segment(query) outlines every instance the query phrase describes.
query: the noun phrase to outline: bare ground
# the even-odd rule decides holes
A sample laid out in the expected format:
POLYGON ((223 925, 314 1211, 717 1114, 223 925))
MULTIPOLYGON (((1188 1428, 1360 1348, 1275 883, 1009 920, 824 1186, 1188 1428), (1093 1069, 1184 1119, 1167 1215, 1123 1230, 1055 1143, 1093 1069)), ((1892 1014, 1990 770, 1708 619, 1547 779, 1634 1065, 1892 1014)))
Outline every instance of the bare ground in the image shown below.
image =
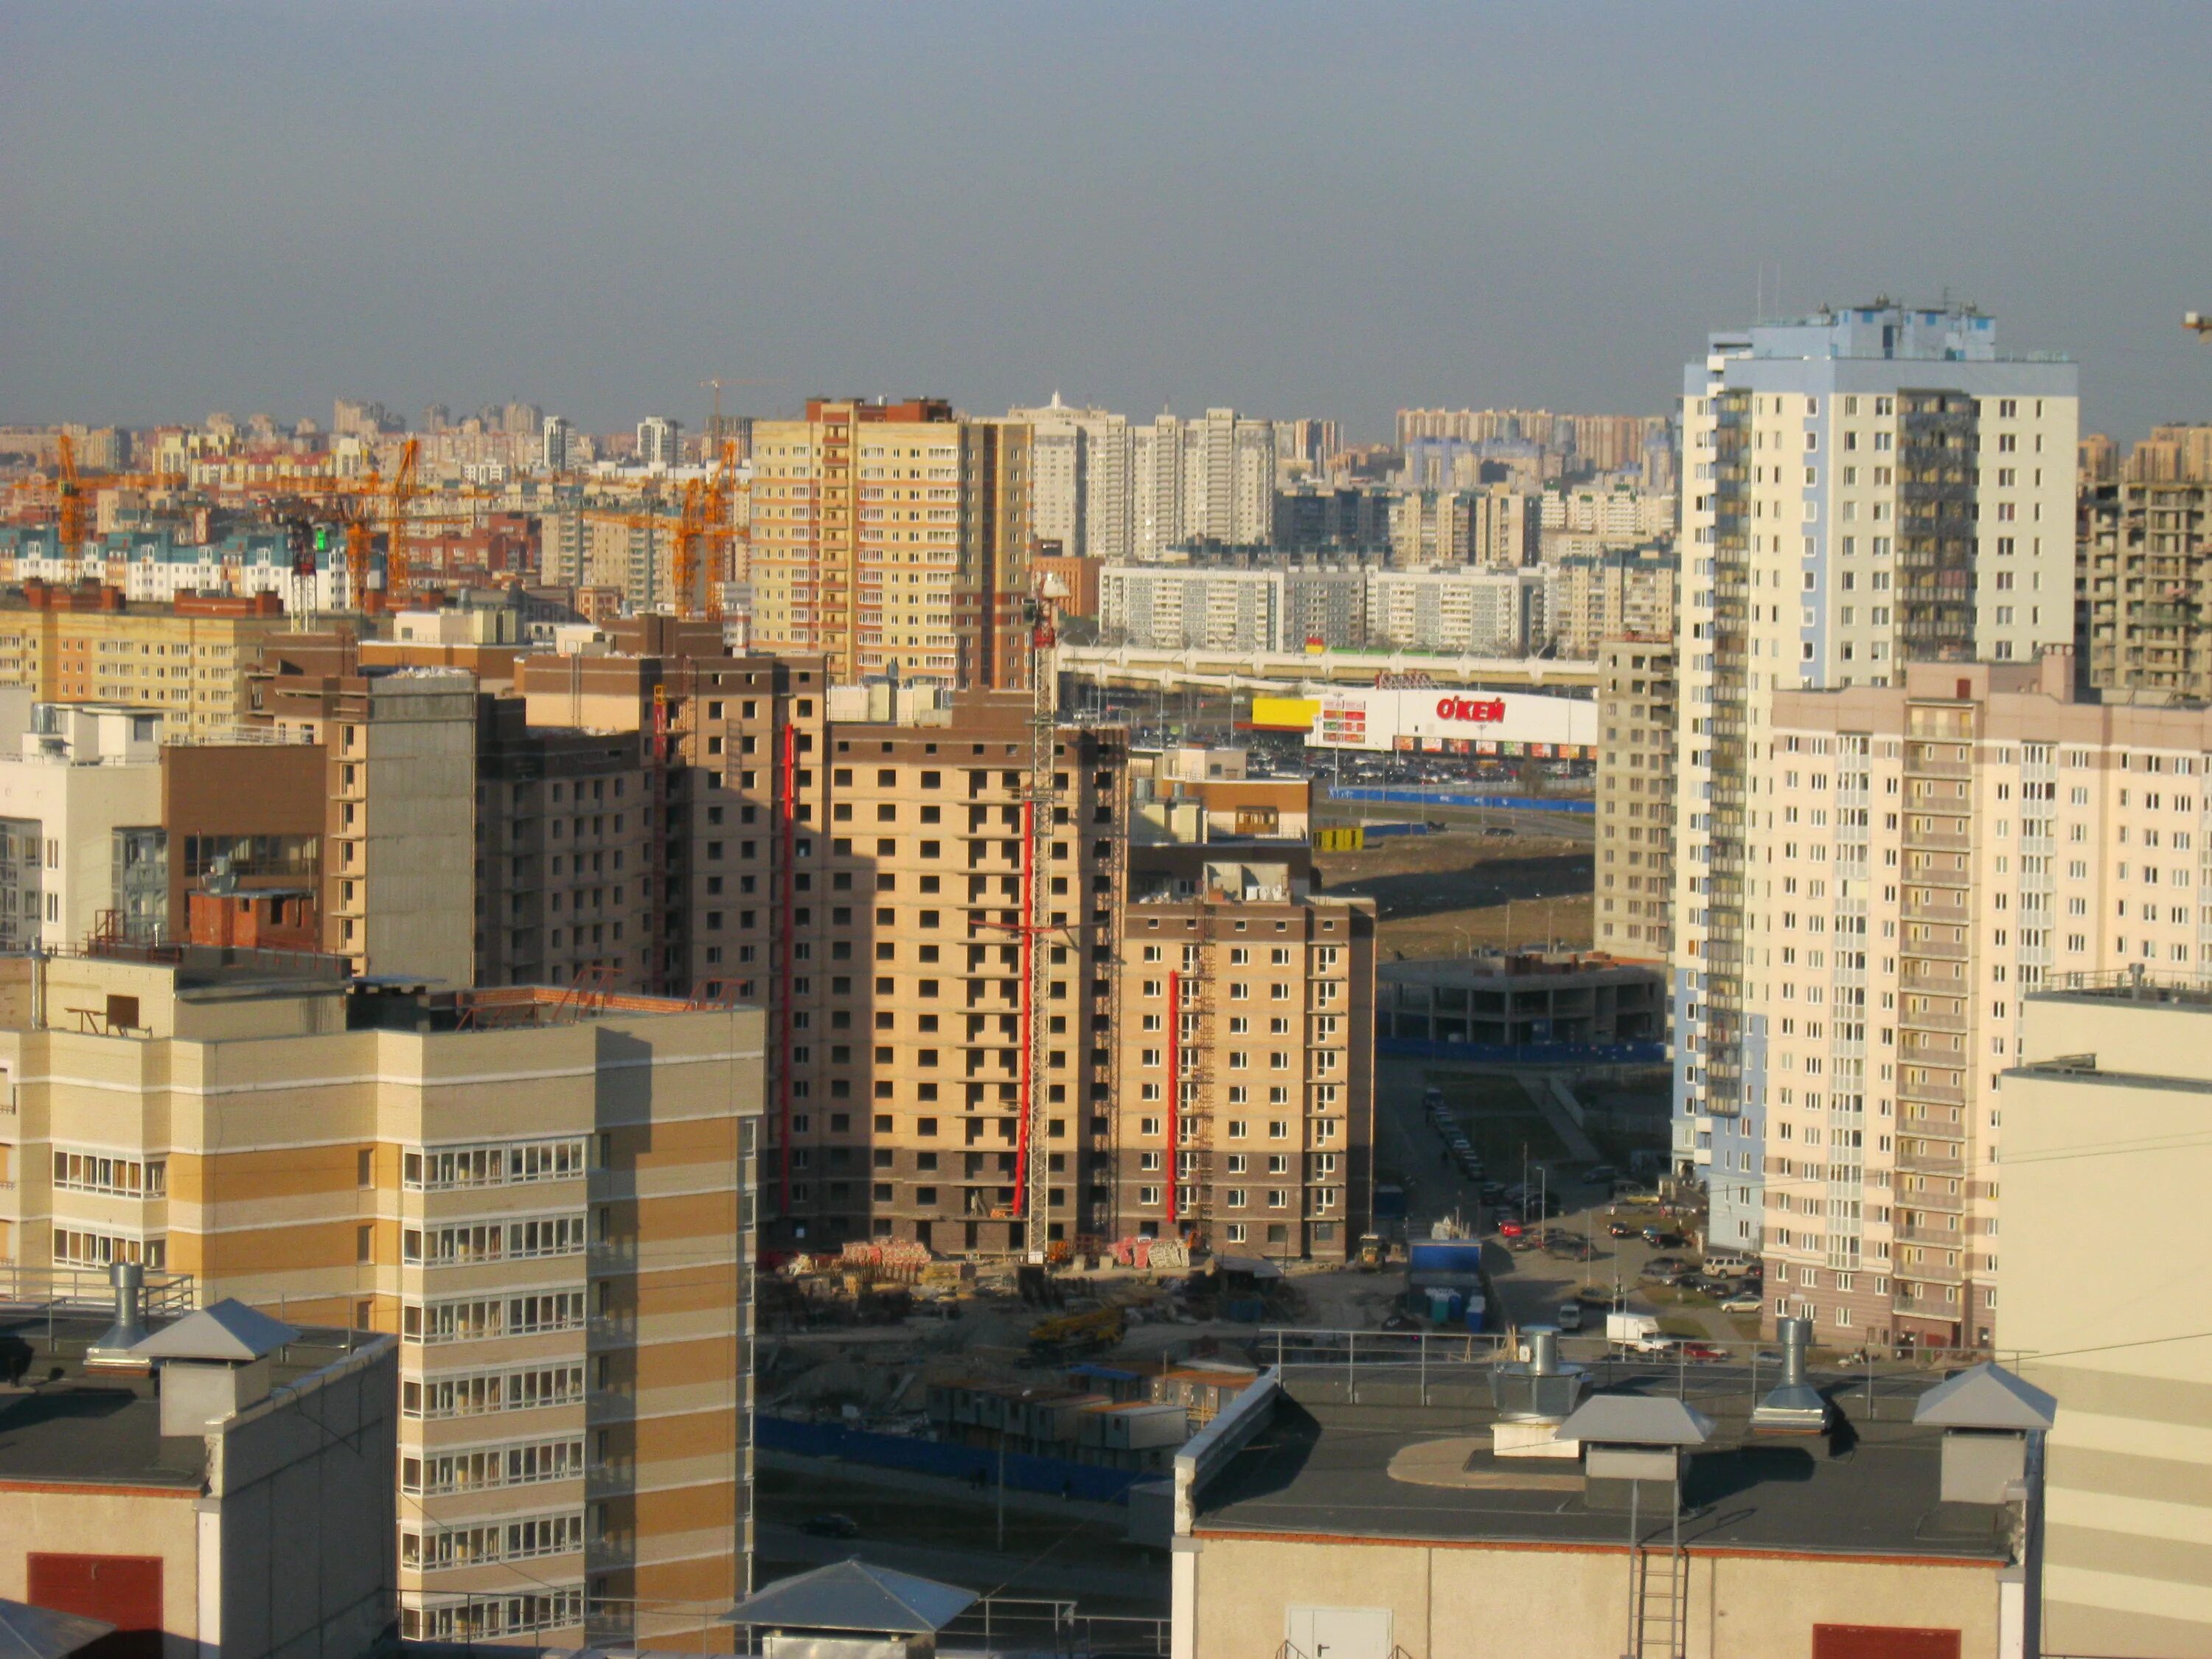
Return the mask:
POLYGON ((1593 860, 1589 842, 1535 836, 1490 837, 1463 831, 1379 840, 1358 854, 1317 854, 1316 861, 1328 891, 1374 897, 1377 903, 1379 945, 1384 959, 1444 957, 1510 945, 1587 948, 1590 941, 1593 860))

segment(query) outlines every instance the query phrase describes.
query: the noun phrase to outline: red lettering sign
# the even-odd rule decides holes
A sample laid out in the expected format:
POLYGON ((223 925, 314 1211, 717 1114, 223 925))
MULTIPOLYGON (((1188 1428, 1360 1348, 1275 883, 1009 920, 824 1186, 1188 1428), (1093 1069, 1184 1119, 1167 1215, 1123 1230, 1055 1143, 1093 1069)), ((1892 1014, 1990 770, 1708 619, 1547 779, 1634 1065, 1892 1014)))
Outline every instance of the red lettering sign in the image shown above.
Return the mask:
POLYGON ((1477 700, 1447 696, 1438 700, 1435 712, 1439 719, 1480 723, 1500 723, 1504 719, 1504 705, 1502 700, 1477 700))

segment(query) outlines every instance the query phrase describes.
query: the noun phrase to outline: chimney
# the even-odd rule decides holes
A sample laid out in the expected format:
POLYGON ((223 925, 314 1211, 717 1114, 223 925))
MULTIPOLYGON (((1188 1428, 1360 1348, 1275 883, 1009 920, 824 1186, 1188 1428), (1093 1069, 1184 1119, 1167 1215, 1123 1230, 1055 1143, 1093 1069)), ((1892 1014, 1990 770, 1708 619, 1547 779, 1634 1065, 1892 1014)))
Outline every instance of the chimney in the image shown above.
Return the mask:
POLYGON ((1806 1350, 1811 1334, 1810 1322, 1797 1318, 1783 1318, 1777 1321, 1777 1334, 1783 1348, 1783 1371, 1780 1383, 1753 1409, 1749 1424, 1754 1433, 1818 1434, 1826 1431, 1830 1421, 1830 1405, 1806 1380, 1806 1350))
POLYGON ((1558 1438, 1557 1425, 1572 1413, 1579 1402, 1587 1378, 1583 1366, 1562 1363, 1559 1353, 1560 1330, 1547 1324, 1522 1327, 1528 1359, 1497 1364, 1492 1370, 1492 1393, 1499 1419, 1492 1427, 1493 1455, 1571 1457, 1578 1455, 1576 1443, 1558 1438))
POLYGON ((1995 1504, 2013 1501, 2027 1477, 2030 1437, 2050 1430, 2057 1407, 2053 1397, 1990 1362, 1983 1362, 1928 1391, 1915 1406, 1914 1423, 1942 1429, 1940 1498, 1944 1502, 1995 1504))
POLYGON ((85 1357, 88 1366, 110 1366, 146 1370, 145 1361, 127 1352, 132 1346, 149 1334, 143 1322, 143 1267, 138 1263, 116 1262, 111 1267, 110 1276, 114 1292, 114 1317, 112 1324, 89 1347, 85 1357))

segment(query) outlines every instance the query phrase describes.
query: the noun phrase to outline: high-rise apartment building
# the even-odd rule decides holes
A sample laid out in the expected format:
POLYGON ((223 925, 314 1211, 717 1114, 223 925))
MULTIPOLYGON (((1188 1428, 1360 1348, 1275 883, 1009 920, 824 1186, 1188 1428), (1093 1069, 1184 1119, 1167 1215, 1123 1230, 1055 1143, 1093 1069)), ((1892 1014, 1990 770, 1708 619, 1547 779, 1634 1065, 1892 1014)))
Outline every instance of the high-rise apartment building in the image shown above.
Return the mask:
POLYGON ((550 416, 544 418, 541 432, 541 463, 545 471, 555 472, 567 471, 573 465, 570 453, 572 434, 571 424, 566 416, 550 416))
POLYGON ((410 976, 457 988, 477 983, 474 958, 477 697, 475 676, 458 669, 367 669, 348 662, 334 672, 275 676, 267 680, 269 725, 278 744, 319 744, 325 757, 322 921, 325 950, 351 961, 357 973, 410 976))
POLYGON ((804 420, 757 422, 752 529, 753 639, 763 649, 823 653, 841 682, 884 673, 980 690, 1025 684, 1031 428, 1022 422, 956 419, 947 404, 927 399, 894 404, 817 398, 804 420))
POLYGON ((1670 915, 1674 898, 1674 852, 1676 791, 1677 696, 1674 641, 1668 635, 1630 635, 1605 639, 1599 646, 1599 732, 1595 829, 1594 943, 1598 950, 1622 960, 1665 964, 1670 958, 1670 915))
POLYGON ((1504 487, 1492 487, 1473 494, 1467 499, 1468 528, 1465 553, 1469 562, 1492 568, 1513 568, 1536 562, 1540 542, 1540 518, 1531 496, 1504 487))
POLYGON ((240 598, 179 594, 172 604, 132 602, 115 587, 58 588, 32 580, 15 593, 0 594, 0 684, 28 687, 40 702, 94 703, 161 710, 171 734, 203 736, 234 731, 252 722, 253 710, 248 682, 266 641, 292 626, 276 592, 240 598))
POLYGON ((1128 896, 1114 943, 1119 955, 1118 1083, 1111 1121, 1117 1230, 1153 1237, 1196 1231, 1218 1249, 1275 1257, 1341 1258, 1366 1224, 1371 1195, 1371 1073, 1375 982, 1372 902, 1316 892, 1307 849, 1297 844, 1249 847, 1200 845, 1131 848, 1128 896))
POLYGON ((2212 697, 2212 481, 2130 481, 2085 489, 2080 497, 2076 581, 2080 634, 2090 684, 2163 690, 2193 700, 2212 697))
POLYGON ((156 1281, 183 1274, 203 1304, 230 1296, 289 1322, 394 1332, 401 1338, 398 1615, 403 1636, 452 1640, 534 1638, 559 1645, 678 1638, 746 1588, 750 1522, 749 1271, 762 1042, 757 1011, 526 988, 441 996, 347 980, 343 963, 182 949, 153 960, 100 956, 1 961, 0 1071, 9 1080, 0 1127, 0 1252, 17 1266, 94 1268, 136 1261, 156 1281))
POLYGON ((1166 413, 1132 431, 1130 556, 1155 560, 1179 544, 1199 540, 1245 547, 1265 543, 1273 532, 1276 460, 1274 425, 1267 422, 1242 417, 1232 409, 1215 409, 1188 421, 1166 413))
POLYGON ((681 465, 681 422, 669 418, 655 416, 640 422, 635 431, 635 458, 639 464, 649 467, 668 468, 681 465))
POLYGON ((1700 1133, 1692 1152, 1741 1231, 1716 1234, 1715 1248, 1763 1249, 1772 1310, 1814 1318, 1821 1340, 1851 1346, 1987 1346, 1995 1324, 2005 1163, 2000 1079, 2035 1043, 2021 999, 2039 988, 2124 969, 2199 974, 2212 959, 2212 912, 2201 904, 2200 853, 2211 827, 2212 716, 2204 707, 2081 698, 2068 649, 2051 649, 2037 664, 1911 663, 1902 685, 1779 693, 1771 704, 1772 755, 1760 811, 1773 811, 1746 930, 1773 951, 1747 999, 1747 1023, 1761 1035, 1763 1146, 1700 1133))
POLYGON ((1784 690, 1895 684, 1907 659, 1950 655, 2021 660, 2072 638, 2075 369, 2068 362, 1997 355, 1994 319, 1969 310, 1915 310, 1885 303, 1712 337, 1706 358, 1685 370, 1678 665, 1680 686, 1674 904, 1677 1145, 1694 1136, 1732 1176, 1713 1185, 1712 1227, 1718 1240, 1755 1238, 1763 1216, 1764 1111, 1772 1087, 1760 1004, 1785 941, 1759 930, 1756 908, 1776 824, 1771 698, 1784 690))
POLYGON ((1310 1030, 1308 999, 1194 976, 1189 994, 1223 1001, 1219 1035, 1276 1038, 1251 1065, 1249 1105, 1279 1109, 1251 1133, 1262 1158, 1233 1172, 1224 1143, 1218 1173, 1278 1177, 1265 1191, 1298 1194, 1274 1208, 1255 1198, 1249 1242, 1297 1252, 1341 1253, 1365 1212, 1372 1097, 1362 1032, 1373 972, 1371 910, 1313 892, 1302 846, 1270 841, 1133 847, 1165 830, 1133 829, 1127 736, 1118 727, 1059 726, 1053 735, 1054 827, 1042 866, 1024 872, 1023 823, 1035 750, 1029 698, 884 685, 831 686, 821 658, 533 658, 522 667, 530 728, 505 716, 486 760, 484 805, 516 816, 485 829, 483 934, 507 928, 498 974, 530 970, 562 983, 598 959, 617 985, 649 983, 639 931, 657 926, 666 988, 723 993, 767 1009, 775 1207, 790 1242, 818 1248, 870 1236, 915 1240, 939 1251, 988 1253, 1167 1230, 1165 1208, 1139 1201, 1139 1152, 1166 1147, 1124 1066, 1127 1042, 1158 1010, 1121 969, 1133 891, 1187 897, 1219 935, 1280 932, 1309 975, 1308 945, 1331 944, 1336 990, 1312 990, 1310 1008, 1345 1020, 1310 1030), (623 909, 555 908, 562 844, 550 832, 588 784, 594 824, 659 771, 629 749, 665 708, 670 757, 652 822, 680 827, 643 883, 635 875, 654 838, 628 847, 628 879, 597 842, 588 890, 627 896, 623 909), (1040 1072, 1024 1079, 1024 882, 1041 884, 1047 916, 1040 1072), (1043 1231, 1034 1234, 1023 1196, 1029 1158, 1042 1158, 1043 1231), (572 932, 583 917, 607 942, 586 946, 572 932))
POLYGON ((1130 556, 1132 442, 1127 418, 1100 409, 1067 407, 1056 394, 1047 405, 1010 410, 1006 419, 1031 427, 1031 531, 1038 541, 1057 541, 1065 555, 1118 560, 1130 556))

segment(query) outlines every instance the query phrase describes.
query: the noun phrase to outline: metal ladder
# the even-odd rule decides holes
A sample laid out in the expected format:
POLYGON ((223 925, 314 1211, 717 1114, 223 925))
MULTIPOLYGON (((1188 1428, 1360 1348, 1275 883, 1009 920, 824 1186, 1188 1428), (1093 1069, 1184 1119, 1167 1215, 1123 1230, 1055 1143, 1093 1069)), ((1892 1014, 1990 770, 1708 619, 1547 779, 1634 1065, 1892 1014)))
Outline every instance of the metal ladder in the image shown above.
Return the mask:
POLYGON ((1686 1553, 1676 1544, 1655 1547, 1638 1547, 1634 1659, 1683 1659, 1686 1646, 1688 1583, 1686 1553))

